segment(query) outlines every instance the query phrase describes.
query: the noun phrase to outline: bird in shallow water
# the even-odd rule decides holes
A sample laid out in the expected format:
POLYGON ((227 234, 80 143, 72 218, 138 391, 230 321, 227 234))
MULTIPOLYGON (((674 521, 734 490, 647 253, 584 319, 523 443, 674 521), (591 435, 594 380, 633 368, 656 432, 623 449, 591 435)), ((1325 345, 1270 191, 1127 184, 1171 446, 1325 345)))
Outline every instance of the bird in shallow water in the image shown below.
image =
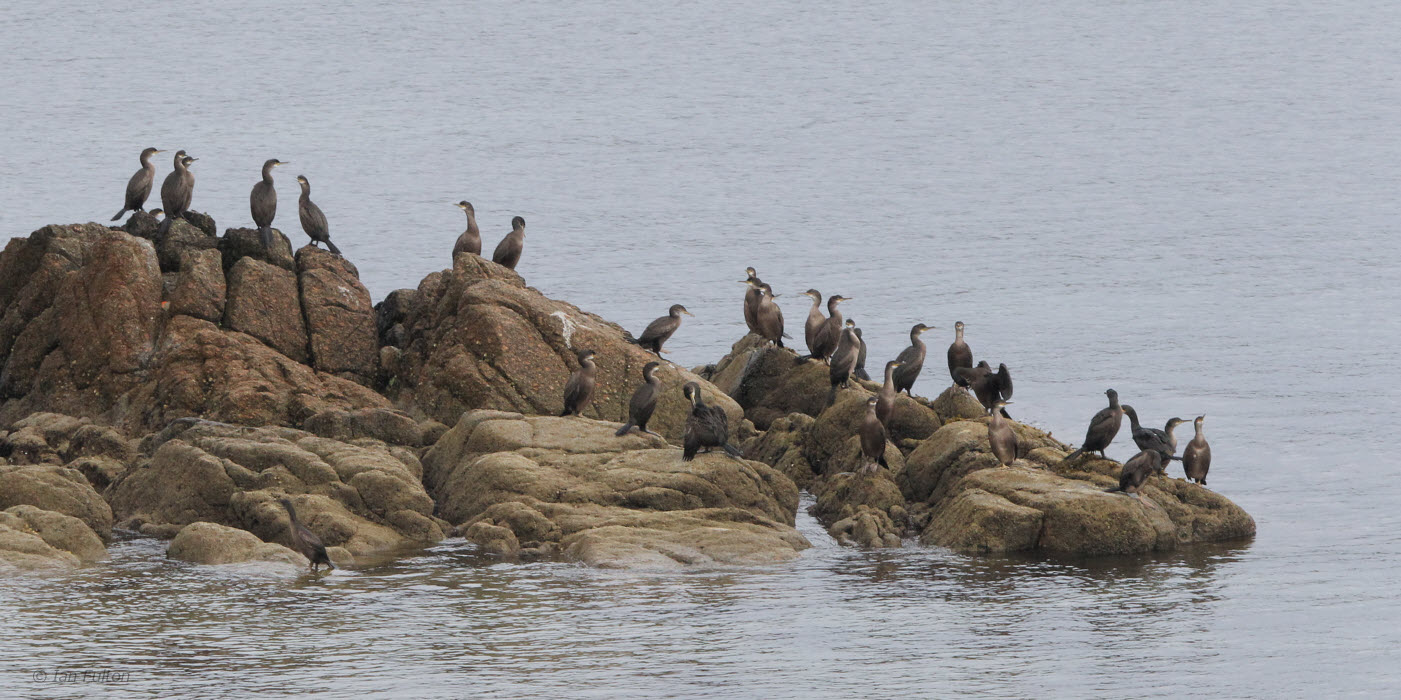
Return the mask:
POLYGON ((174 220, 183 217, 191 202, 194 183, 194 177, 189 168, 192 163, 198 159, 188 156, 184 150, 178 150, 174 157, 174 170, 164 179, 161 190, 162 207, 166 215, 158 230, 161 234, 166 233, 174 220))
POLYGON ((597 369, 593 359, 596 353, 592 350, 586 349, 578 352, 577 357, 581 368, 572 373, 566 384, 564 392, 564 409, 560 416, 580 415, 591 401, 595 390, 597 369))
POLYGON ((889 419, 893 412, 898 391, 895 387, 894 374, 903 365, 899 359, 887 362, 884 371, 884 382, 877 394, 876 414, 884 426, 888 425, 889 419))
POLYGON ((480 256, 482 247, 480 231, 475 218, 475 213, 473 205, 464 199, 455 205, 465 213, 467 218, 467 228, 456 240, 452 253, 454 258, 461 253, 469 253, 480 256))
POLYGON ((341 252, 338 248, 330 239, 327 219, 321 209, 310 198, 310 186, 306 176, 298 175, 297 180, 301 188, 298 211, 301 224, 304 231, 312 241, 313 246, 319 242, 325 244, 331 253, 340 256, 341 252))
POLYGON ((868 349, 861 329, 858 327, 854 329, 859 343, 859 349, 855 367, 852 374, 858 379, 868 381, 872 380, 865 367, 868 353, 868 349))
POLYGON ((1104 451, 1116 436, 1122 422, 1123 412, 1120 406, 1117 392, 1111 388, 1104 392, 1109 400, 1109 406, 1099 411, 1093 416, 1087 429, 1086 437, 1081 447, 1068 455, 1063 461, 1069 461, 1088 451, 1099 451, 1101 458, 1105 457, 1104 451))
POLYGON ((1107 490, 1111 492, 1122 492, 1128 494, 1137 494, 1152 474, 1162 470, 1163 466, 1161 453, 1155 450, 1143 450, 1123 464, 1118 486, 1107 490))
POLYGON ((150 161, 151 156, 165 151, 151 147, 142 150, 139 158, 141 167, 130 178, 125 191, 124 206, 110 221, 117 221, 129 211, 142 211, 153 185, 155 173, 155 167, 150 161))
POLYGON ((1175 455, 1176 449, 1176 440, 1172 433, 1179 424, 1186 422, 1181 419, 1174 417, 1167 422, 1165 430, 1142 427, 1135 409, 1129 405, 1122 405, 1122 412, 1129 417, 1131 425, 1131 437, 1140 450, 1153 450, 1159 452, 1162 458, 1161 463, 1165 469, 1170 460, 1181 460, 1175 455))
POLYGON ((829 370, 830 388, 827 403, 828 407, 834 403, 838 389, 848 387, 854 369, 859 352, 859 339, 856 335, 854 321, 847 320, 836 349, 830 357, 829 370))
POLYGON ((896 392, 904 391, 912 396, 912 387, 920 373, 926 356, 927 348, 920 336, 926 330, 936 328, 919 322, 910 329, 910 337, 911 345, 902 351, 896 358, 901 364, 894 376, 894 384, 896 392))
POLYGON ((964 340, 965 323, 959 320, 955 325, 956 336, 954 341, 949 347, 947 353, 948 368, 955 385, 966 389, 970 386, 959 374, 959 369, 971 369, 973 365, 971 348, 964 340))
POLYGON ((1010 420, 1004 417, 1004 408, 1011 401, 999 400, 994 403, 988 426, 988 432, 990 447, 992 452, 1002 466, 1009 466, 1016 460, 1018 448, 1018 441, 1010 420))
POLYGON ((742 451, 728 442, 728 418, 721 406, 705 404, 699 384, 695 382, 689 382, 683 386, 683 394, 692 404, 691 413, 686 422, 683 440, 683 461, 691 461, 700 450, 707 453, 716 447, 720 447, 731 457, 742 458, 742 451))
POLYGON ((1204 436, 1203 427, 1205 416, 1201 415, 1194 420, 1195 436, 1185 447, 1182 459, 1185 473, 1187 478, 1201 485, 1206 487, 1206 478, 1210 467, 1211 457, 1210 447, 1204 436))
POLYGON ((654 412, 661 392, 660 378, 656 374, 661 363, 653 361, 646 364, 643 369, 644 383, 634 392, 629 402, 629 420, 616 432, 616 436, 623 436, 627 434, 634 428, 653 435, 659 435, 647 428, 647 424, 654 412))
POLYGON ((514 270, 522 255, 525 232, 525 221, 523 217, 517 216, 512 219, 512 231, 506 235, 494 250, 492 261, 508 268, 514 270))
POLYGON ((872 397, 867 400, 867 412, 858 430, 863 456, 866 462, 861 469, 862 473, 870 474, 877 472, 879 467, 889 467, 884 455, 887 439, 887 432, 883 423, 877 414, 878 397, 872 397))
POLYGON ((738 282, 747 286, 743 303, 743 314, 749 332, 762 336, 756 321, 756 316, 762 294, 763 281, 757 276, 756 268, 746 267, 747 279, 738 282))
POLYGON ((668 315, 656 319, 647 326, 640 337, 632 342, 659 355, 664 352, 663 345, 675 332, 682 323, 681 315, 693 316, 682 304, 674 304, 669 308, 668 315))
POLYGON ((250 209, 252 217, 266 249, 270 251, 275 243, 271 226, 276 214, 277 196, 272 175, 273 168, 287 163, 274 158, 266 161, 262 167, 260 181, 253 186, 250 195, 250 209))
POLYGON ((294 549, 302 554, 309 560, 312 572, 317 572, 323 564, 331 570, 336 568, 329 558, 325 547, 321 539, 309 529, 302 524, 298 518, 292 502, 288 498, 283 498, 278 500, 287 512, 290 520, 289 530, 294 549))

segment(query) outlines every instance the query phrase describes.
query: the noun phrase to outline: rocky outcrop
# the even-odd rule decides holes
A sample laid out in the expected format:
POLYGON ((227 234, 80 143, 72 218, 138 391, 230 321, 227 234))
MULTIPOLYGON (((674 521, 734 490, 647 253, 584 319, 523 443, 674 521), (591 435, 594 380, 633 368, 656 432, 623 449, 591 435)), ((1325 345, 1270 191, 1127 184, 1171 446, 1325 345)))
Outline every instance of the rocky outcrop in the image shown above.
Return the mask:
POLYGON ((0 521, 13 529, 31 532, 37 535, 47 544, 57 550, 73 554, 80 562, 92 562, 106 560, 107 553, 103 540, 83 521, 76 517, 30 505, 20 505, 8 508, 0 513, 0 521))
POLYGON ((221 264, 220 252, 216 249, 186 250, 182 255, 176 285, 170 296, 168 310, 171 315, 186 315, 217 323, 223 318, 226 294, 226 280, 221 264))
POLYGON ((260 233, 254 228, 232 228, 226 230, 223 236, 218 239, 217 246, 220 252, 223 269, 226 274, 243 258, 249 258, 276 266, 290 272, 296 272, 293 250, 289 239, 277 229, 273 229, 274 244, 271 250, 264 246, 260 233))
POLYGON ((263 541, 251 533, 243 530, 209 522, 194 522, 183 527, 170 543, 167 549, 167 558, 199 564, 214 565, 258 561, 285 564, 300 568, 309 567, 309 561, 302 555, 282 545, 263 541))
MULTIPOLYGON (((563 410, 563 387, 577 365, 576 350, 589 348, 597 351, 597 390, 585 416, 620 422, 626 420, 628 399, 641 381, 642 367, 656 356, 625 340, 621 327, 564 302, 551 300, 527 286, 515 272, 473 255, 457 256, 454 270, 428 275, 413 296, 403 294, 395 306, 409 305, 408 311, 381 306, 379 326, 404 327, 405 343, 389 371, 389 393, 403 405, 412 405, 431 418, 452 426, 465 410, 481 408, 514 411, 529 414, 557 415, 563 410)), ((658 374, 663 384, 662 396, 649 427, 673 440, 680 439, 690 408, 680 389, 686 381, 700 381, 707 400, 725 408, 737 437, 748 437, 739 405, 693 374, 666 363, 658 374)))
POLYGON ((251 335, 296 362, 305 363, 308 357, 306 328, 300 302, 296 274, 247 256, 233 266, 228 275, 228 296, 223 323, 226 328, 251 335))
POLYGON ((136 441, 127 438, 113 428, 93 423, 90 419, 79 419, 52 413, 36 413, 14 422, 0 439, 0 453, 15 465, 32 465, 43 464, 64 465, 82 474, 99 493, 130 467, 136 457, 137 449, 136 441))
MULTIPOLYGON (((217 246, 217 234, 203 229, 194 221, 187 219, 177 219, 163 232, 157 230, 152 238, 156 252, 161 272, 180 272, 182 259, 188 252, 215 250, 217 246)), ((212 226, 212 218, 208 225, 212 226)))
POLYGON ((348 260, 316 247, 307 246, 298 251, 296 257, 301 308, 305 317, 312 365, 323 372, 348 375, 367 385, 376 376, 378 349, 375 313, 369 293, 359 282, 358 271, 348 260))
POLYGON ((437 502, 440 514, 485 550, 505 554, 555 554, 596 566, 645 568, 764 563, 791 559, 809 544, 793 527, 799 492, 793 482, 765 464, 704 453, 691 462, 682 462, 679 449, 652 435, 614 436, 616 425, 585 418, 526 417, 515 413, 492 411, 468 411, 424 456, 425 481, 437 502))
POLYGON ((31 505, 43 510, 71 516, 80 520, 104 541, 110 541, 113 524, 112 510, 77 469, 56 465, 0 465, 0 510, 20 505, 31 505))
POLYGON ((131 471, 109 489, 112 507, 124 527, 168 538, 190 523, 203 521, 247 530, 263 540, 290 543, 287 518, 277 499, 291 495, 304 522, 330 547, 343 547, 355 557, 408 544, 430 544, 444 538, 444 523, 433 517, 433 503, 421 485, 422 468, 413 451, 364 440, 351 444, 285 428, 254 428, 195 420, 181 420, 143 443, 152 453, 149 460, 131 471))

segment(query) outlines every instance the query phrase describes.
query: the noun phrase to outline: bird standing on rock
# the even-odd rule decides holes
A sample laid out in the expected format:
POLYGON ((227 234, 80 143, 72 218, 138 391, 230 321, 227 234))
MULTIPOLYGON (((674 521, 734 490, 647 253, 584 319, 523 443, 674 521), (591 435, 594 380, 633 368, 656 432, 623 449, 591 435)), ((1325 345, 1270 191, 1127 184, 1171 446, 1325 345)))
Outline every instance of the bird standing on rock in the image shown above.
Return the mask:
POLYGON ((669 308, 668 315, 656 319, 649 324, 635 343, 652 352, 659 355, 664 351, 662 346, 675 332, 681 324, 681 315, 693 316, 682 304, 674 304, 669 308))
POLYGON ((829 367, 830 388, 827 402, 829 406, 833 404, 839 387, 844 388, 848 385, 858 357, 860 340, 856 335, 854 321, 848 320, 835 350, 831 355, 829 367))
POLYGON ((512 231, 503 238, 494 251, 492 261, 508 268, 514 270, 520 259, 523 251, 523 245, 525 234, 525 221, 523 217, 517 216, 512 218, 512 231))
POLYGON ((1099 451, 1101 458, 1105 456, 1104 451, 1116 436, 1122 422, 1123 412, 1120 406, 1117 392, 1111 388, 1104 392, 1109 400, 1109 406, 1096 413, 1092 418, 1082 447, 1069 454, 1063 461, 1069 461, 1088 451, 1099 451))
POLYGON ((781 309, 773 300, 775 296, 770 285, 760 282, 752 282, 751 287, 759 291, 759 300, 755 312, 755 321, 756 331, 763 339, 779 348, 785 347, 782 341, 784 337, 788 337, 784 331, 785 322, 781 309))
POLYGON ((274 240, 271 226, 275 217, 277 205, 277 196, 272 175, 273 168, 287 163, 274 158, 266 161, 262 167, 260 181, 253 186, 250 195, 250 211, 265 248, 270 251, 274 244, 274 240))
POLYGON ((895 372, 903 365, 899 359, 886 362, 884 374, 884 382, 877 394, 876 414, 883 425, 888 425, 889 419, 894 410, 895 400, 898 394, 894 378, 895 372))
POLYGON ((817 289, 810 289, 802 294, 814 300, 805 323, 805 342, 809 352, 809 356, 799 359, 806 359, 817 357, 817 347, 818 340, 827 320, 821 309, 822 305, 822 295, 817 289))
POLYGON ((155 166, 149 161, 152 155, 164 152, 153 147, 144 148, 139 157, 141 168, 132 175, 126 187, 124 202, 124 206, 110 221, 118 221, 127 211, 142 211, 153 185, 155 173, 155 166))
POLYGON ((564 394, 564 409, 560 416, 581 415, 584 409, 591 401, 595 390, 597 369, 593 359, 596 353, 592 350, 586 349, 578 352, 577 357, 580 365, 579 369, 572 373, 566 384, 564 394))
POLYGON ((617 431, 616 436, 623 436, 627 434, 635 427, 642 431, 654 435, 658 434, 647 429, 647 424, 654 412, 661 392, 660 380, 656 373, 661 364, 654 361, 646 364, 643 369, 644 383, 634 392, 629 402, 629 420, 617 431))
POLYGON ((911 345, 902 351, 896 358, 901 364, 893 376, 896 393, 903 390, 908 394, 912 395, 912 387, 920 373, 926 356, 927 348, 920 335, 926 330, 935 328, 919 322, 910 329, 910 337, 911 345))
POLYGON ((747 279, 738 283, 747 285, 743 305, 743 312, 746 326, 751 333, 762 335, 757 325, 756 316, 762 294, 763 281, 758 278, 754 267, 746 267, 747 279))
POLYGON ((692 404, 691 413, 687 420, 683 440, 683 461, 690 461, 702 450, 707 453, 720 446, 730 457, 742 458, 743 452, 729 442, 728 418, 721 406, 705 404, 699 384, 695 382, 689 382, 683 386, 683 394, 692 404))
POLYGON ((302 554, 309 560, 312 573, 317 572, 319 566, 323 564, 332 570, 336 568, 329 558, 327 551, 321 539, 314 533, 300 522, 291 501, 285 497, 278 500, 287 512, 290 520, 289 529, 294 549, 302 554))
POLYGON ((859 347, 858 354, 853 374, 856 378, 861 380, 870 381, 871 379, 865 367, 868 353, 868 349, 861 330, 858 326, 854 331, 859 343, 859 347))
POLYGON ((479 228, 475 218, 475 213, 473 205, 464 199, 455 205, 465 213, 467 218, 467 228, 456 240, 453 250, 453 258, 460 253, 469 253, 480 256, 482 247, 479 228))
POLYGON ((955 325, 956 337, 954 341, 949 347, 947 353, 948 368, 955 385, 967 389, 970 385, 960 376, 959 369, 971 369, 973 365, 971 348, 964 340, 965 323, 959 320, 955 325))
POLYGON ((858 431, 863 455, 866 461, 862 468, 862 473, 875 473, 879 467, 889 467, 884 455, 887 441, 887 432, 883 423, 877 414, 878 398, 872 397, 867 400, 868 408, 866 414, 858 431))
POLYGON ((828 300, 827 305, 828 315, 815 340, 816 346, 810 348, 812 352, 812 358, 829 362, 841 341, 844 331, 844 317, 837 307, 840 303, 852 299, 837 295, 832 295, 828 300))
POLYGON ((1210 467, 1211 457, 1210 447, 1204 436, 1203 427, 1205 416, 1201 415, 1194 420, 1195 436, 1186 446, 1182 458, 1185 473, 1187 478, 1195 481, 1202 486, 1206 486, 1206 478, 1210 467))
POLYGON ((319 242, 325 243, 329 251, 339 257, 342 253, 330 239, 327 219, 321 209, 309 197, 310 187, 309 182, 305 176, 299 175, 297 180, 301 188, 298 211, 301 224, 305 232, 312 241, 313 245, 319 242))
POLYGON ((1119 481, 1119 486, 1107 490, 1111 492, 1122 492, 1128 494, 1137 494, 1152 474, 1162 470, 1163 466, 1161 453, 1155 450, 1143 450, 1123 464, 1119 481))
POLYGON ((1129 405, 1122 405, 1122 412, 1129 417, 1131 424, 1131 436, 1136 445, 1142 450, 1153 450, 1159 452, 1162 458, 1161 465, 1165 468, 1170 460, 1181 458, 1175 457, 1176 439, 1171 435, 1177 426, 1185 421, 1179 418, 1173 418, 1168 421, 1165 430, 1160 430, 1142 427, 1135 409, 1129 405))
POLYGON ((988 426, 989 441, 991 450, 1002 466, 1009 466, 1016 460, 1018 448, 1018 441, 1010 420, 1004 417, 1004 407, 1011 402, 1004 400, 999 400, 994 403, 988 426))
POLYGON ((188 167, 197 159, 187 155, 184 150, 178 150, 174 157, 174 169, 163 182, 161 190, 162 208, 167 216, 161 223, 158 231, 162 234, 168 231, 174 220, 182 218, 191 204, 194 178, 188 167))

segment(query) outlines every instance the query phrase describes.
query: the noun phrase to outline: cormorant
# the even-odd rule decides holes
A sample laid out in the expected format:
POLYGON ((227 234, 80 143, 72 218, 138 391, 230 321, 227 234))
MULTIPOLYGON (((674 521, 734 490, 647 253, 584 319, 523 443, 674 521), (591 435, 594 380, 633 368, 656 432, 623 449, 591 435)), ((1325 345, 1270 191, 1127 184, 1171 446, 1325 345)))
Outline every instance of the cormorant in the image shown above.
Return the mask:
POLYGON ((289 532, 295 550, 303 554, 309 560, 312 572, 317 572, 319 565, 324 564, 330 569, 336 568, 329 558, 325 547, 321 539, 299 521, 292 503, 289 499, 283 498, 278 501, 287 511, 290 521, 289 532))
POLYGON ((858 431, 863 455, 866 461, 862 468, 862 473, 874 473, 878 471, 878 467, 888 467, 884 454, 887 440, 887 434, 885 426, 877 415, 877 408, 878 400, 875 396, 867 400, 868 410, 858 431))
POLYGON ((178 150, 174 157, 174 170, 164 180, 161 188, 162 208, 166 213, 166 217, 158 229, 163 235, 175 220, 183 217, 191 202, 194 179, 188 165, 198 159, 187 156, 185 150, 178 150))
POLYGON ((1101 458, 1105 456, 1104 451, 1117 434, 1121 424, 1123 412, 1120 406, 1117 392, 1109 388, 1105 393, 1109 400, 1109 406, 1096 413, 1092 418, 1082 447, 1076 450, 1066 457, 1064 461, 1070 461, 1084 452, 1091 451, 1099 451, 1101 458))
POLYGON ((959 369, 959 375, 965 379, 979 402, 986 411, 991 411, 996 403, 1000 400, 1010 400, 1012 396, 1012 386, 1010 374, 1005 364, 1000 364, 998 371, 992 371, 987 361, 981 361, 972 369, 959 369))
POLYGON ((634 392, 629 402, 629 420, 616 432, 616 436, 622 436, 627 434, 635 427, 646 433, 659 435, 647 429, 647 424, 655 410, 661 389, 660 379, 655 373, 660 366, 659 362, 654 361, 646 364, 643 369, 644 383, 634 392))
POLYGON ((593 359, 595 351, 586 349, 578 352, 577 356, 581 367, 572 373, 566 384, 564 394, 564 409, 560 416, 581 415, 584 408, 590 403, 595 389, 597 369, 593 359))
POLYGON ((250 194, 250 208, 252 216, 266 249, 271 250, 274 244, 274 240, 271 225, 275 217, 277 202, 277 196, 272 175, 273 168, 287 163, 274 158, 268 160, 263 164, 261 172, 261 180, 254 185, 250 194))
POLYGON ((517 216, 512 218, 512 231, 506 235, 494 250, 492 261, 513 270, 520 260, 523 249, 525 221, 523 217, 517 216))
POLYGON ((689 382, 683 386, 683 394, 692 404, 691 413, 687 420, 683 440, 683 461, 691 461, 701 448, 707 453, 716 447, 721 447, 729 455, 736 458, 741 458, 743 454, 741 450, 728 442, 728 418, 721 406, 705 404, 699 384, 695 382, 689 382))
POLYGON ((884 382, 877 395, 876 413, 882 424, 887 424, 893 411, 898 391, 894 378, 895 374, 902 365, 899 359, 886 362, 884 373, 884 382))
POLYGON ((912 395, 912 387, 921 371, 926 355, 926 347, 920 336, 923 331, 935 328, 919 322, 911 328, 910 335, 911 345, 901 352, 896 358, 901 364, 894 375, 895 389, 896 393, 903 390, 908 394, 912 395))
POLYGON ((971 347, 963 339, 965 324, 961 320, 955 323, 956 338, 949 347, 947 352, 948 368, 955 385, 968 388, 966 381, 960 377, 958 370, 962 368, 973 368, 971 347))
POLYGON ((1131 424, 1131 435, 1136 445, 1142 450, 1154 450, 1159 452, 1162 457, 1161 464, 1165 468, 1170 460, 1181 459, 1174 456, 1176 449, 1176 439, 1170 434, 1179 425, 1185 421, 1179 418, 1172 418, 1167 422, 1165 430, 1160 430, 1142 427, 1135 409, 1129 405, 1122 405, 1122 411, 1129 417, 1131 424))
POLYGON ((854 321, 847 320, 839 341, 830 359, 829 370, 830 388, 827 405, 833 405, 838 387, 843 388, 847 386, 855 366, 859 350, 859 339, 856 335, 854 321))
POLYGON ((662 346, 681 325, 681 314, 692 315, 681 303, 670 306, 667 316, 661 317, 650 323, 635 343, 659 355, 663 352, 662 346))
POLYGON ((744 299, 743 313, 748 330, 757 335, 762 335, 757 325, 756 315, 762 293, 762 280, 758 277, 754 267, 746 267, 747 279, 739 282, 747 286, 744 299))
POLYGON ((1185 446, 1182 458, 1185 473, 1188 478, 1205 487, 1211 460, 1210 446, 1204 436, 1203 425, 1205 416, 1201 415, 1194 420, 1195 434, 1192 440, 1185 446))
POLYGON ((327 220, 322 211, 309 197, 310 187, 309 182, 305 176, 299 175, 297 179, 301 188, 298 211, 303 230, 311 238, 313 246, 318 242, 325 243, 330 252, 339 256, 342 252, 330 240, 327 220))
POLYGON ((128 211, 141 211, 151 191, 155 174, 155 167, 150 161, 151 156, 164 151, 151 147, 143 149, 140 155, 141 168, 132 175, 126 187, 124 206, 110 221, 117 221, 128 211))
POLYGON ((1161 453, 1155 450, 1142 450, 1122 465, 1118 487, 1107 490, 1111 492, 1123 492, 1127 494, 1136 494, 1151 475, 1155 472, 1162 470, 1163 466, 1161 453))
POLYGON ((863 336, 862 331, 859 327, 855 329, 855 333, 859 342, 859 349, 855 367, 852 374, 858 379, 868 381, 872 380, 865 367, 868 353, 868 349, 863 336))
POLYGON ((779 348, 784 348, 782 338, 788 337, 784 331, 784 318, 781 310, 773 300, 775 296, 770 285, 760 282, 751 284, 760 291, 759 302, 755 312, 755 321, 758 334, 764 339, 774 344, 779 348))
POLYGON ((466 213, 467 221, 467 228, 457 239, 453 249, 453 257, 460 253, 469 253, 480 256, 482 250, 482 246, 479 228, 475 218, 475 212, 473 206, 470 202, 463 200, 455 205, 466 213))
POLYGON ((810 354, 805 359, 817 357, 817 343, 826 322, 827 318, 821 311, 822 299, 821 293, 815 289, 810 289, 802 294, 809 297, 813 300, 805 325, 805 342, 810 354))
POLYGON ((1018 444, 1017 438, 1010 421, 1004 417, 1004 408, 1010 401, 998 399, 993 405, 988 426, 988 435, 991 450, 1002 466, 1010 466, 1017 458, 1018 444))
POLYGON ((828 316, 818 334, 816 338, 816 347, 812 348, 813 353, 811 357, 829 362, 842 338, 844 322, 843 316, 837 307, 839 303, 851 299, 838 295, 832 295, 827 302, 828 316))

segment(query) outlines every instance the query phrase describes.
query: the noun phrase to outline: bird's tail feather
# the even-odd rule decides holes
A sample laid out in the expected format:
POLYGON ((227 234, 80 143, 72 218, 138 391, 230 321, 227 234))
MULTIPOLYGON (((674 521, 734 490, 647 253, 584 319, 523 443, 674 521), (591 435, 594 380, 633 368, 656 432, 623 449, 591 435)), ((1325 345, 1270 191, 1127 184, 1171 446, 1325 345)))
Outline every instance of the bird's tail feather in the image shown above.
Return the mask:
POLYGON ((158 232, 161 234, 167 233, 174 219, 168 215, 163 219, 158 228, 158 232))
POLYGON ((328 239, 325 242, 330 252, 338 256, 342 256, 341 252, 335 244, 328 239))
POLYGON ((724 451, 730 456, 739 459, 743 459, 743 452, 737 447, 727 442, 723 447, 724 451))
POLYGON ((1068 462, 1079 456, 1085 451, 1083 447, 1076 450, 1070 454, 1065 457, 1062 461, 1064 462, 1068 462))
POLYGON ((634 425, 632 422, 628 422, 621 427, 615 434, 617 436, 623 436, 629 433, 633 429, 634 425))
POLYGON ((274 241, 271 228, 267 226, 258 228, 263 242, 266 249, 271 250, 274 244, 274 241))
POLYGON ((117 221, 124 215, 127 210, 124 208, 109 220, 112 221, 117 221))

